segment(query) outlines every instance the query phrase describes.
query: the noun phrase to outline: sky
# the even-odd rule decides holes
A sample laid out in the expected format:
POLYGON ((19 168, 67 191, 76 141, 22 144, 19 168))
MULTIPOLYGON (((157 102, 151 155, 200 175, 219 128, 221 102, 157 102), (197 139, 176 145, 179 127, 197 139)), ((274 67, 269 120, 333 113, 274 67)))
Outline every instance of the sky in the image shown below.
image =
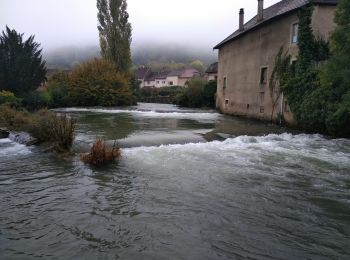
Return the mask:
MULTIPOLYGON (((239 8, 245 8, 245 21, 257 14, 257 0, 136 0, 128 0, 128 10, 133 29, 133 44, 140 45, 147 43, 176 44, 211 48, 229 35, 238 28, 239 8)), ((0 31, 4 30, 6 25, 28 36, 34 35, 37 42, 41 43, 44 51, 67 46, 85 46, 98 45, 97 16, 96 0, 0 0, 0 31)), ((265 0, 265 8, 280 0, 265 0)))

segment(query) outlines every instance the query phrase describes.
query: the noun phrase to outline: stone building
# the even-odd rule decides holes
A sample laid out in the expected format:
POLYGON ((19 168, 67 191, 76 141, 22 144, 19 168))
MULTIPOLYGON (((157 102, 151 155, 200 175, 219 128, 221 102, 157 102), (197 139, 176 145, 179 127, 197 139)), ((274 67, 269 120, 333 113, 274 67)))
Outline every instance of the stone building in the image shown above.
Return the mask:
MULTIPOLYGON (((258 0, 258 14, 245 24, 244 22, 244 10, 241 9, 239 15, 239 28, 231 35, 213 48, 219 50, 217 98, 216 103, 217 107, 222 113, 248 117, 264 120, 277 119, 278 114, 282 114, 288 123, 293 124, 294 122, 293 115, 289 108, 288 104, 282 93, 273 93, 274 97, 278 100, 274 109, 269 86, 269 81, 274 65, 275 59, 279 51, 282 46, 292 57, 292 62, 296 60, 298 55, 298 11, 310 2, 310 0, 283 0, 268 8, 264 9, 264 0, 258 0)), ((334 18, 336 6, 338 1, 334 0, 315 0, 312 18, 312 28, 315 35, 328 39, 335 27, 334 18)))

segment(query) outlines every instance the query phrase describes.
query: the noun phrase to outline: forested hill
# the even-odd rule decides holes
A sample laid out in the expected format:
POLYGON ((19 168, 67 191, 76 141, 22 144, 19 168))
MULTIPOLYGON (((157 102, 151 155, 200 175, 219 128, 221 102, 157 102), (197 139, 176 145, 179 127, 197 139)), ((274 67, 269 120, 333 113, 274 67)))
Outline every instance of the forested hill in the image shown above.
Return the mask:
MULTIPOLYGON (((132 48, 132 58, 134 66, 145 65, 152 63, 187 63, 196 60, 201 60, 206 66, 217 60, 217 54, 211 49, 177 45, 155 44, 148 44, 146 45, 134 45, 132 48)), ((90 46, 86 47, 66 47, 44 52, 44 58, 46 59, 48 68, 65 69, 70 69, 75 65, 90 59, 100 56, 98 46, 90 46)))

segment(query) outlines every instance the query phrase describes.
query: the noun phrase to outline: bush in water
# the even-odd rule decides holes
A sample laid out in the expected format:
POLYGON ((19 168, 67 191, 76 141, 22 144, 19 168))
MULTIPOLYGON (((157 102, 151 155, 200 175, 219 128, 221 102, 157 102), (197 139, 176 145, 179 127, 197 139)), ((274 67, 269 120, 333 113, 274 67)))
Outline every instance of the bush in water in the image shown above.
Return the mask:
POLYGON ((90 153, 80 155, 81 160, 85 163, 88 164, 95 166, 103 166, 112 162, 119 158, 121 154, 120 152, 120 148, 116 147, 115 145, 111 148, 107 146, 105 142, 101 139, 98 139, 93 145, 91 149, 90 153))

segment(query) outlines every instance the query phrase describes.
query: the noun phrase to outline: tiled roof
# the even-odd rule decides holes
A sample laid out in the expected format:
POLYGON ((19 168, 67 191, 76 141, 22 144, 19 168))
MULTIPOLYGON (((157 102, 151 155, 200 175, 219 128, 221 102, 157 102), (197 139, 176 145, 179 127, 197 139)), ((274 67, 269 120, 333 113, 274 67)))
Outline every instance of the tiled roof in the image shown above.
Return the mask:
POLYGON ((189 68, 191 69, 186 69, 182 70, 180 77, 181 78, 192 78, 199 75, 200 74, 198 70, 194 69, 189 68))
MULTIPOLYGON (((246 33, 254 28, 258 27, 266 22, 278 17, 299 9, 309 3, 310 3, 310 0, 283 0, 263 10, 263 15, 264 19, 258 23, 256 16, 249 21, 244 25, 244 31, 236 31, 220 43, 213 48, 218 49, 223 45, 246 33)), ((314 4, 325 5, 336 5, 338 2, 338 0, 313 0, 314 4)))
POLYGON ((135 74, 135 78, 138 79, 144 79, 147 75, 150 70, 148 67, 141 67, 137 69, 136 68, 135 74))
POLYGON ((175 76, 176 78, 176 76, 180 77, 182 73, 182 70, 174 70, 176 71, 172 71, 167 75, 170 76, 175 76))
POLYGON ((213 73, 217 73, 218 71, 218 62, 214 62, 216 63, 211 64, 205 72, 206 73, 208 74, 213 73))

